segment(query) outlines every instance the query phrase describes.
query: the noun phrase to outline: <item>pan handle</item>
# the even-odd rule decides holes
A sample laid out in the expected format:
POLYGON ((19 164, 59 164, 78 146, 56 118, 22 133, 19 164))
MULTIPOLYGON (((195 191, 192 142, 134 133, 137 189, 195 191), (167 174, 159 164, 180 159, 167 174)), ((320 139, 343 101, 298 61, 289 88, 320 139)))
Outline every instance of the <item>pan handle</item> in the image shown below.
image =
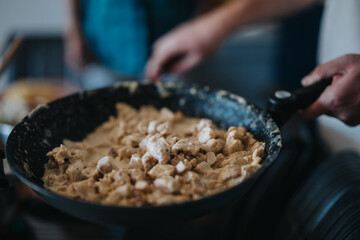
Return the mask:
POLYGON ((0 148, 0 189, 8 187, 10 185, 7 179, 4 171, 4 167, 3 164, 5 159, 5 155, 3 151, 0 148))
POLYGON ((6 160, 5 153, 0 148, 0 190, 3 189, 10 187, 14 184, 19 182, 20 180, 12 173, 5 173, 4 164, 4 163, 6 160))
POLYGON ((332 82, 332 78, 328 78, 320 81, 307 87, 302 88, 292 92, 282 90, 278 90, 270 96, 267 106, 267 110, 272 117, 278 125, 280 127, 286 123, 297 110, 306 108, 313 103, 332 82))
POLYGON ((0 189, 3 189, 8 187, 20 181, 19 180, 14 174, 10 173, 5 173, 4 169, 4 165, 5 159, 6 157, 3 149, 5 149, 5 144, 10 133, 13 128, 13 127, 7 124, 0 123, 0 189))

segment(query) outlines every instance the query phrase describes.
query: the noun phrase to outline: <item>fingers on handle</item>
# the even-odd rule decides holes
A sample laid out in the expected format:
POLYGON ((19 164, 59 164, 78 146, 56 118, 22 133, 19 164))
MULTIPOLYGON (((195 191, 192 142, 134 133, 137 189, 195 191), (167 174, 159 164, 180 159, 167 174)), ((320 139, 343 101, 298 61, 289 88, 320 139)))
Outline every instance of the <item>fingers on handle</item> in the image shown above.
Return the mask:
POLYGON ((303 78, 301 82, 303 86, 308 86, 313 84, 323 79, 333 77, 334 75, 341 74, 344 70, 346 67, 347 58, 344 56, 320 65, 314 69, 311 73, 303 78))

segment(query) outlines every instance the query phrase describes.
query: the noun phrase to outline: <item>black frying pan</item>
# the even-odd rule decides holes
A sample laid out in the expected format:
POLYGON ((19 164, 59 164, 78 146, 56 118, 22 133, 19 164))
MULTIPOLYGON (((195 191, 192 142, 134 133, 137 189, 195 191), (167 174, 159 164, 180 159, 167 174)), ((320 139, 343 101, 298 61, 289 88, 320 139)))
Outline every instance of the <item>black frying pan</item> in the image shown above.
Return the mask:
POLYGON ((207 88, 199 88, 170 84, 149 84, 123 83, 113 87, 79 93, 60 99, 38 108, 28 115, 14 128, 9 137, 6 146, 6 156, 12 171, 19 179, 29 186, 51 205, 71 215, 90 221, 106 224, 145 224, 183 220, 187 220, 213 212, 241 199, 248 190, 276 159, 281 147, 281 140, 279 128, 298 108, 305 107, 315 100, 332 80, 325 80, 310 87, 302 89, 294 93, 279 91, 273 94, 269 101, 268 112, 260 109, 242 98, 222 90, 218 91, 207 88), (44 165, 47 161, 46 153, 61 143, 65 138, 78 141, 82 139, 110 116, 116 114, 115 106, 116 102, 125 102, 137 108, 144 104, 159 107, 165 106, 174 111, 181 110, 185 115, 212 119, 219 126, 223 128, 242 125, 252 132, 258 140, 265 142, 267 154, 262 166, 257 172, 244 182, 232 188, 218 194, 194 201, 164 206, 132 207, 125 207, 105 206, 67 198, 45 189, 41 180, 44 170, 44 165))

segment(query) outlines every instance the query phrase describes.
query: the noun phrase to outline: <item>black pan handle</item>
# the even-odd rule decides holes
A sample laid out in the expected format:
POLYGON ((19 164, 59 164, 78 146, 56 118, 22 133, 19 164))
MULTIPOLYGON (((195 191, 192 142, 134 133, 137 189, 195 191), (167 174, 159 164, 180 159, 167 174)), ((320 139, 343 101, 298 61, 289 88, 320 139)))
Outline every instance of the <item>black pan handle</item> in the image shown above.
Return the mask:
POLYGON ((14 174, 10 173, 6 174, 4 170, 5 153, 0 149, 0 189, 4 189, 10 187, 14 184, 19 182, 20 181, 14 174))
POLYGON ((10 185, 6 177, 4 170, 3 161, 4 163, 5 156, 4 152, 0 149, 0 189, 8 187, 10 185))
POLYGON ((5 144, 10 133, 13 128, 13 127, 7 124, 0 123, 0 189, 3 189, 8 187, 20 181, 19 180, 15 175, 14 175, 10 173, 9 174, 5 174, 4 167, 4 162, 6 157, 3 149, 5 149, 5 144))
POLYGON ((328 78, 320 81, 307 87, 302 88, 292 92, 281 90, 277 91, 271 95, 268 101, 267 110, 278 125, 280 127, 286 123, 290 118, 297 110, 306 108, 314 102, 322 93, 326 88, 326 87, 332 83, 332 78, 328 78))

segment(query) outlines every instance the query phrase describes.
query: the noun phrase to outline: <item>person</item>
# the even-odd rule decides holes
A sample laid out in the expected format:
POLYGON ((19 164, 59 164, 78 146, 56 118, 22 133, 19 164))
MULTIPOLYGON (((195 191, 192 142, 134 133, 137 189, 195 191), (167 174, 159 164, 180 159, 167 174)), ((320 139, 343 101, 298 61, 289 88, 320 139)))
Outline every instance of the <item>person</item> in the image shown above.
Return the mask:
POLYGON ((199 4, 198 1, 184 0, 186 1, 172 0, 153 0, 149 1, 145 0, 136 1, 130 0, 109 0, 105 1, 91 0, 82 1, 80 0, 68 0, 69 23, 65 35, 65 61, 70 68, 78 71, 83 70, 92 63, 97 62, 108 69, 120 76, 129 76, 140 77, 143 72, 144 66, 148 57, 151 45, 157 38, 173 28, 180 23, 191 18, 194 14, 199 4))
POLYGON ((313 119, 323 114, 325 114, 336 117, 348 125, 353 126, 360 124, 360 54, 348 54, 320 65, 311 73, 307 76, 303 78, 302 83, 305 87, 326 78, 333 77, 333 82, 321 95, 314 103, 302 112, 303 116, 308 119, 313 119))
MULTIPOLYGON (((244 0, 240 1, 234 1, 213 10, 184 25, 180 26, 156 41, 153 47, 153 51, 146 68, 146 77, 154 82, 164 72, 164 66, 167 66, 167 70, 173 73, 179 73, 189 70, 214 53, 220 46, 224 40, 237 30, 250 24, 276 19, 304 10, 314 5, 323 3, 323 1, 315 0, 244 0)), ((350 126, 360 125, 360 30, 357 26, 360 22, 360 1, 356 0, 341 1, 333 0, 327 0, 326 4, 321 33, 320 65, 301 81, 304 86, 308 86, 327 77, 333 77, 333 82, 311 106, 301 112, 305 118, 313 119, 323 114, 334 116, 350 126), (340 15, 337 11, 343 11, 340 15)))

